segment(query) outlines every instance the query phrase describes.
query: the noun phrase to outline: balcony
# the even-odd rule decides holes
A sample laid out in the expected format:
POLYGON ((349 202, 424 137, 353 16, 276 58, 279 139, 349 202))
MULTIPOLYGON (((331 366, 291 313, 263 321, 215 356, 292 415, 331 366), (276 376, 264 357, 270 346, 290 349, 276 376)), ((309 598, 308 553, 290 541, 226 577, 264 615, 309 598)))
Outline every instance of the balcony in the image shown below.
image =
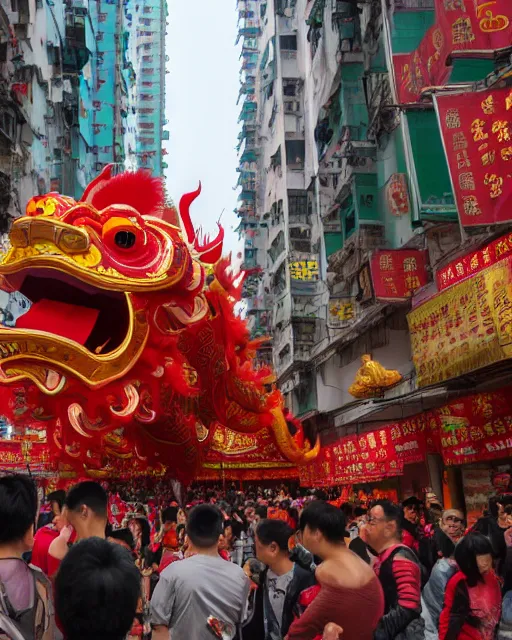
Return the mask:
POLYGON ((68 72, 78 72, 87 64, 89 57, 89 51, 86 44, 86 17, 87 13, 85 9, 75 8, 77 9, 69 10, 66 14, 66 23, 64 43, 62 58, 63 71, 68 72))
POLYGON ((435 10, 435 0, 395 0, 395 11, 412 11, 431 10, 435 10))

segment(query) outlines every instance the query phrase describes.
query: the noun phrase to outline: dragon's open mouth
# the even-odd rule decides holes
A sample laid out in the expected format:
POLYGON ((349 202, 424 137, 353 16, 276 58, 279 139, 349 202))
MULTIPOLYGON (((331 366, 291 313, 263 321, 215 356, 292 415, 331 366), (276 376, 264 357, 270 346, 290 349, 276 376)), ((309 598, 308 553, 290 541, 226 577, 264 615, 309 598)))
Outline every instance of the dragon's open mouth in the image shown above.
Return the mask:
POLYGON ((92 353, 106 355, 116 350, 123 342, 128 334, 130 323, 129 311, 126 295, 119 292, 103 290, 95 288, 59 271, 47 269, 28 269, 8 278, 9 283, 31 302, 31 307, 16 319, 14 328, 29 331, 43 331, 59 337, 68 339, 83 346, 92 353))

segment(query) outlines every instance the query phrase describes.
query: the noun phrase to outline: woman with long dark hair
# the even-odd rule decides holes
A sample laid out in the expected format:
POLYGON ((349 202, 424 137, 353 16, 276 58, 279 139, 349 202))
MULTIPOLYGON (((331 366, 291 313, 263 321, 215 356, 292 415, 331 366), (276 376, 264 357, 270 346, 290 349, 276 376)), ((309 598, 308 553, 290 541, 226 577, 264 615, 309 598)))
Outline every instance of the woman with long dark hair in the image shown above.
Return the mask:
POLYGON ((492 640, 495 636, 495 631, 500 619, 502 601, 500 584, 493 568, 493 548, 488 538, 479 533, 471 532, 457 543, 454 554, 459 570, 449 581, 446 588, 444 606, 439 623, 439 640, 492 640))

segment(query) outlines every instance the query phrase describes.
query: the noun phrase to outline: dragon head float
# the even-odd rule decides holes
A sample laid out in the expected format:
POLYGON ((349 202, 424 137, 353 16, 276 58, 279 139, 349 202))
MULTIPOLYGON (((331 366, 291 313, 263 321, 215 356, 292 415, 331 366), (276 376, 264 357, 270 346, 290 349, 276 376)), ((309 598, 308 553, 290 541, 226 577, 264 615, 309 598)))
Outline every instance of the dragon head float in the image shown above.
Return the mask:
POLYGON ((91 475, 106 473, 113 459, 170 467, 177 477, 190 478, 196 473, 218 427, 249 435, 267 429, 285 460, 301 466, 316 457, 320 445, 310 446, 296 424, 291 429, 271 369, 253 364, 258 342, 251 341, 244 321, 233 310, 242 293, 243 273, 234 277, 228 260, 221 258, 223 235, 221 226, 216 239, 201 241, 192 224, 189 207, 200 191, 184 195, 180 202, 180 222, 175 210, 166 208, 162 182, 143 171, 113 175, 110 165, 87 187, 80 202, 56 193, 31 198, 24 216, 14 220, 9 235, 10 245, 0 260, 0 394, 3 414, 15 425, 44 427, 55 460, 91 475))

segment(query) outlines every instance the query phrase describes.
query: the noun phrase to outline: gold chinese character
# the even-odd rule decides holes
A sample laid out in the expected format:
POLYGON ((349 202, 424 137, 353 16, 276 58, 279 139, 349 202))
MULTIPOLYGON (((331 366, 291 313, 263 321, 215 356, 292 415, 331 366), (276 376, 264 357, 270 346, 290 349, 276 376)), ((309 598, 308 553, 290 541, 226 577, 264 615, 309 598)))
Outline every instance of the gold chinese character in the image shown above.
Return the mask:
POLYGON ((488 166, 495 163, 495 151, 491 150, 482 155, 481 159, 483 167, 484 166, 488 166))
POLYGON ((472 30, 471 19, 468 17, 465 18, 461 17, 455 21, 452 25, 452 44, 463 44, 471 42, 475 40, 475 36, 472 30))
POLYGON ((404 271, 408 272, 412 272, 417 271, 417 261, 415 257, 407 257, 409 258, 405 258, 403 263, 404 271))
POLYGON ((383 284, 388 294, 398 294, 398 291, 395 283, 392 277, 384 277, 382 281, 383 284))
POLYGON ((456 271, 459 276, 463 276, 464 274, 464 267, 462 263, 460 262, 458 262, 455 267, 456 269, 456 271))
POLYGON ((482 153, 483 152, 487 150, 489 146, 488 143, 484 143, 478 146, 478 152, 482 153))
POLYGON ((490 115, 494 114, 494 99, 493 95, 489 95, 486 99, 482 101, 481 106, 483 111, 485 115, 490 115))
POLYGON ((466 11, 464 3, 464 0, 444 0, 444 7, 446 11, 454 11, 458 9, 459 9, 465 12, 466 11))
POLYGON ((501 158, 505 161, 510 161, 512 158, 512 146, 510 146, 505 148, 501 149, 501 158))
POLYGON ((479 265, 478 256, 476 253, 475 255, 473 255, 470 261, 470 267, 472 271, 478 269, 479 265))
POLYGON ((461 127, 460 115, 459 110, 455 108, 452 108, 447 110, 445 117, 445 124, 448 129, 455 129, 461 127))
POLYGON ((479 119, 475 119, 471 126, 471 131, 473 135, 473 138, 475 142, 484 140, 488 138, 488 134, 483 131, 483 127, 485 126, 485 121, 479 119))
POLYGON ((411 291, 411 292, 420 287, 421 285, 419 278, 417 275, 409 275, 405 277, 405 282, 407 290, 411 291))
POLYGON ((475 182, 474 177, 472 172, 466 172, 459 174, 459 185, 462 190, 468 190, 470 191, 475 190, 475 182))
POLYGON ((484 249, 482 253, 483 255, 484 264, 490 264, 491 260, 490 252, 489 247, 488 247, 484 249))
POLYGON ((476 196, 463 196, 463 205, 464 213, 469 216, 481 215, 482 213, 476 196))
POLYGON ((505 101, 507 111, 511 109, 512 109, 512 90, 511 90, 505 101))
POLYGON ((381 254, 379 262, 380 270, 385 271, 392 271, 394 268, 393 264, 393 260, 391 254, 381 254))
POLYGON ((491 198, 497 198, 502 194, 503 178, 498 176, 495 174, 490 174, 486 173, 485 176, 484 183, 486 186, 490 186, 490 194, 491 198))
MULTIPOLYGON (((453 141, 453 150, 456 151, 464 150, 468 148, 468 142, 466 137, 463 132, 457 132, 453 134, 452 143, 453 141)), ((460 119, 459 121, 459 127, 460 125, 460 119)), ((447 114, 448 117, 448 111, 447 114)), ((447 124, 448 127, 448 121, 447 124)))
POLYGON ((496 134, 499 142, 510 141, 510 134, 507 121, 497 120, 492 125, 492 133, 496 134))
POLYGON ((458 169, 470 168, 471 164, 468 154, 466 150, 459 152, 456 157, 458 166, 458 169))

